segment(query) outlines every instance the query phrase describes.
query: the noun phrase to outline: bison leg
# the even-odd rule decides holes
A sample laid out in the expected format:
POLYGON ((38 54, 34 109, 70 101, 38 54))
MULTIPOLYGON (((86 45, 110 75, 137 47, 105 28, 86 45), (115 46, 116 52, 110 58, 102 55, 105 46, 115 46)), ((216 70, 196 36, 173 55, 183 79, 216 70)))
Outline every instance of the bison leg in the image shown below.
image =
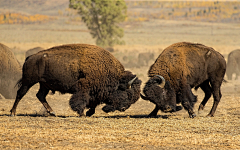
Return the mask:
POLYGON ((211 82, 212 87, 213 91, 213 95, 214 101, 212 108, 210 112, 207 116, 213 117, 217 107, 219 103, 222 96, 220 89, 221 83, 215 82, 211 82))
POLYGON ((209 81, 207 81, 203 82, 200 86, 200 88, 204 91, 205 95, 205 96, 203 100, 199 106, 198 111, 199 111, 203 110, 205 105, 211 96, 212 94, 212 89, 209 84, 209 81))
MULTIPOLYGON (((88 104, 89 102, 90 97, 89 94, 80 92, 76 92, 78 93, 73 94, 70 100, 69 99, 69 104, 73 111, 76 111, 79 115, 80 116, 84 116, 84 110, 88 104)), ((92 113, 92 109, 89 113, 90 114, 92 113)))
POLYGON ((40 88, 37 94, 36 95, 39 100, 43 105, 46 109, 49 114, 53 116, 55 116, 55 114, 52 109, 49 105, 46 100, 46 97, 49 91, 49 89, 47 89, 41 82, 40 84, 40 88))
POLYGON ((193 94, 191 90, 191 88, 188 84, 186 87, 182 88, 181 94, 179 94, 180 98, 178 98, 182 100, 181 103, 185 110, 187 110, 190 118, 194 118, 196 115, 193 110, 193 106, 196 101, 196 97, 193 94))
POLYGON ((90 117, 91 116, 95 113, 95 106, 94 108, 90 108, 86 113, 86 116, 90 117))
POLYGON ((159 110, 159 107, 156 105, 154 109, 148 116, 149 117, 156 117, 159 110))
POLYGON ((17 92, 17 95, 13 106, 11 110, 10 109, 11 115, 11 116, 15 116, 16 114, 16 109, 18 104, 22 98, 32 86, 34 84, 29 85, 28 84, 24 85, 21 85, 21 86, 17 92))

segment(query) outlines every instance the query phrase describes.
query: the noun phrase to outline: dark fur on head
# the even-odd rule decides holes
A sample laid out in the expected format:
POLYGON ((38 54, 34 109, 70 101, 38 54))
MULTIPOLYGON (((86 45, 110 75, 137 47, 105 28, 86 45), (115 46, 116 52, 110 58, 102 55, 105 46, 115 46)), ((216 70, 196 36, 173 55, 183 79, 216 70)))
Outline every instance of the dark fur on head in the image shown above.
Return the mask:
POLYGON ((147 82, 143 90, 143 92, 147 97, 148 100, 153 103, 157 105, 161 111, 165 112, 165 105, 167 105, 171 107, 173 109, 171 110, 172 112, 176 111, 176 95, 172 87, 171 86, 169 81, 166 81, 164 88, 159 87, 159 83, 160 85, 162 82, 160 78, 155 76, 155 77, 150 78, 147 82), (170 101, 164 101, 168 99, 170 101))
POLYGON ((140 98, 140 88, 142 81, 137 78, 135 79, 130 88, 128 88, 128 85, 129 81, 130 81, 136 77, 136 75, 134 75, 130 72, 126 70, 123 76, 119 81, 119 85, 116 91, 115 91, 110 95, 106 101, 106 103, 107 105, 103 107, 103 111, 107 112, 111 112, 115 110, 124 111, 127 109, 140 98))

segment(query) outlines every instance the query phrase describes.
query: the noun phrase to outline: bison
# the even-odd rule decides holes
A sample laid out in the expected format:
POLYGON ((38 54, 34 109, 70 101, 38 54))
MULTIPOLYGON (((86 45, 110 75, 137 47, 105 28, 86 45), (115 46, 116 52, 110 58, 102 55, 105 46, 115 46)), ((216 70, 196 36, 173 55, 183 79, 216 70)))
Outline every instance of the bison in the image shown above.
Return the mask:
POLYGON ((78 116, 82 116, 85 108, 90 108, 86 113, 86 116, 94 115, 96 106, 102 103, 106 104, 102 109, 106 112, 112 112, 116 110, 124 111, 128 108, 140 98, 140 89, 141 81, 134 75, 130 71, 126 71, 120 62, 109 52, 97 46, 85 44, 69 44, 67 45, 57 46, 37 53, 30 56, 25 60, 22 71, 22 77, 18 83, 19 89, 13 106, 10 112, 13 117, 15 114, 18 103, 27 92, 34 84, 38 83, 40 84, 40 88, 36 96, 46 109, 50 115, 55 115, 52 109, 46 101, 46 96, 50 90, 53 92, 58 91, 62 93, 70 93, 72 96, 69 101, 70 107, 80 115, 78 116))
POLYGON ((0 43, 0 91, 1 95, 5 97, 7 99, 14 99, 16 96, 17 92, 17 88, 15 88, 15 86, 17 82, 21 77, 22 73, 20 64, 11 50, 7 46, 0 43))
POLYGON ((228 80, 232 80, 232 76, 235 72, 235 75, 236 73, 235 80, 237 80, 239 75, 240 75, 240 49, 236 49, 229 53, 228 58, 227 64, 226 73, 228 80))
POLYGON ((43 50, 45 49, 41 47, 36 47, 31 49, 30 49, 26 51, 25 55, 25 59, 26 58, 31 55, 43 50))
POLYGON ((204 45, 186 42, 179 42, 181 43, 176 43, 168 47, 162 52, 148 71, 148 75, 150 78, 146 83, 146 84, 142 92, 146 95, 141 94, 142 99, 148 100, 156 105, 154 110, 148 116, 156 116, 159 109, 160 111, 167 112, 173 112, 181 110, 181 106, 177 106, 180 102, 184 109, 188 111, 189 117, 194 118, 196 115, 193 110, 194 105, 198 98, 193 94, 191 89, 195 87, 196 91, 199 87, 205 92, 205 96, 199 107, 198 111, 203 110, 205 105, 213 93, 214 101, 211 111, 207 116, 213 116, 220 101, 222 95, 220 89, 221 85, 224 80, 224 76, 226 69, 226 63, 224 57, 219 53, 212 48, 204 45))

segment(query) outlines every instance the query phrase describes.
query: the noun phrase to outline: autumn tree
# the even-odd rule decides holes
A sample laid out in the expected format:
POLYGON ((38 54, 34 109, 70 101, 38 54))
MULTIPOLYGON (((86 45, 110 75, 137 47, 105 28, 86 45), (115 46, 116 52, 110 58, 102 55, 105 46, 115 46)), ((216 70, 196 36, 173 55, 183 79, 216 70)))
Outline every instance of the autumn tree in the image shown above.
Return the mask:
POLYGON ((124 40, 119 40, 124 36, 124 32, 123 29, 119 27, 118 23, 119 23, 125 20, 127 11, 127 7, 124 1, 125 0, 70 0, 69 8, 72 8, 78 10, 79 15, 81 15, 82 19, 90 31, 90 33, 95 40, 96 38, 96 45, 104 47, 113 46, 119 44, 124 44, 124 40))

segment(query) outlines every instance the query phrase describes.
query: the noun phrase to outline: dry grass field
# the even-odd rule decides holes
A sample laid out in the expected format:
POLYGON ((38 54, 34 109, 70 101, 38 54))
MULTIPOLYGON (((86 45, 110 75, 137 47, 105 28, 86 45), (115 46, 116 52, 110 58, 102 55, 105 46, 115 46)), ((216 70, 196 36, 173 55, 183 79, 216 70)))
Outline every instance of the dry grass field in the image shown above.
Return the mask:
MULTIPOLYGON (((62 95, 57 92, 55 95, 48 95, 47 100, 57 115, 58 117, 44 116, 44 110, 41 104, 35 96, 38 90, 38 85, 33 86, 19 104, 17 110, 17 116, 10 118, 10 111, 15 99, 0 99, 0 149, 152 149, 240 149, 240 80, 235 81, 229 81, 222 85, 222 98, 214 117, 206 117, 211 108, 214 100, 211 98, 202 112, 198 113, 196 118, 192 119, 188 117, 188 113, 184 110, 174 113, 165 113, 159 112, 157 118, 147 118, 147 115, 154 109, 154 105, 147 101, 140 99, 127 110, 124 112, 104 113, 101 109, 102 105, 98 107, 95 114, 91 117, 83 117, 79 118, 76 113, 72 111, 68 104, 69 94, 62 95)), ((114 47, 115 51, 111 52, 125 65, 126 69, 135 73, 143 81, 142 88, 148 79, 147 74, 148 69, 154 60, 151 60, 147 66, 140 66, 136 67, 127 65, 130 64, 138 63, 137 57, 138 53, 145 52, 152 52, 156 58, 164 48, 174 43, 184 41, 201 43, 214 48, 226 57, 228 53, 240 47, 240 24, 232 24, 180 21, 162 20, 158 19, 144 22, 128 23, 122 25, 125 32, 124 38, 126 45, 114 47)), ((63 17, 48 23, 16 25, 12 24, 4 24, 0 25, 0 42, 11 48, 20 62, 24 64, 25 54, 26 50, 39 46, 45 48, 49 48, 57 45, 73 43, 83 43, 94 44, 94 40, 90 35, 84 23, 74 24, 65 23, 67 19, 63 17)), ((203 92, 200 90, 193 93, 198 96, 198 101, 193 109, 197 112, 198 106, 204 96, 203 92)))

